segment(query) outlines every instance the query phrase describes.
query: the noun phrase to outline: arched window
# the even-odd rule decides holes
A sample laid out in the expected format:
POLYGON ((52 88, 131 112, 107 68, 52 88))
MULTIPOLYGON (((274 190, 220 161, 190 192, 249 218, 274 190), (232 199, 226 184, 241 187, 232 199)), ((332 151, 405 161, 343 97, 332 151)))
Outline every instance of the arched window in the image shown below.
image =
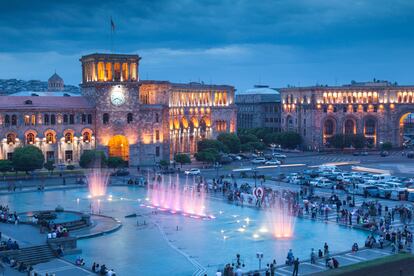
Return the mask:
POLYGON ((92 114, 88 114, 87 117, 87 122, 88 124, 92 124, 92 114))
POLYGON ((48 132, 46 135, 46 143, 50 144, 55 143, 55 138, 53 133, 52 132, 48 132))
POLYGON ((375 135, 376 133, 376 124, 374 119, 370 118, 371 119, 367 119, 365 123, 365 134, 368 135, 375 135))
POLYGON ((159 121, 159 115, 157 112, 155 115, 155 122, 158 123, 159 121))
POLYGON ((91 141, 91 134, 87 131, 86 130, 83 134, 83 142, 88 143, 91 141))
POLYGON ((56 123, 56 117, 53 113, 50 117, 50 119, 51 125, 55 125, 56 123))
POLYGON ((11 124, 12 126, 16 126, 17 124, 17 115, 12 115, 11 120, 11 124))
POLYGON ((325 121, 324 128, 324 135, 327 136, 332 136, 334 133, 334 128, 335 124, 333 120, 331 119, 329 119, 325 121))
POLYGON ((44 125, 49 125, 49 114, 44 114, 44 125))
POLYGON ((64 137, 65 139, 65 143, 68 143, 69 144, 73 142, 73 137, 72 133, 68 132, 69 133, 66 133, 64 137))
POLYGON ((26 136, 26 144, 34 144, 35 140, 35 135, 32 133, 28 133, 26 136))
POLYGON ((9 126, 10 124, 10 116, 9 115, 5 115, 5 122, 4 120, 5 126, 9 126))
POLYGON ((353 120, 352 119, 348 119, 345 121, 344 128, 344 134, 355 134, 355 124, 353 120))
POLYGON ((103 116, 102 120, 103 124, 108 124, 109 122, 109 114, 108 113, 104 113, 103 116))
POLYGON ((133 114, 132 113, 128 113, 127 116, 127 123, 130 124, 133 120, 133 114))
POLYGON ((6 138, 7 140, 7 144, 15 144, 16 142, 16 135, 13 133, 9 133, 6 138))
POLYGON ((63 116, 63 122, 64 124, 68 124, 68 120, 69 122, 68 117, 68 116, 69 115, 65 114, 63 116))

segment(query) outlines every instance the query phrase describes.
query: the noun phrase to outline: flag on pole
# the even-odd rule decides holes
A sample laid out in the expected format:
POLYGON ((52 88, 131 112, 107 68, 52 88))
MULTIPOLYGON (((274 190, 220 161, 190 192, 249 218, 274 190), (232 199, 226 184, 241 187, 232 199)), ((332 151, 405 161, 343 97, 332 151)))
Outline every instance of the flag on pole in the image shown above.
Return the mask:
POLYGON ((111 16, 110 22, 111 24, 111 31, 114 32, 115 30, 115 25, 113 20, 111 16))

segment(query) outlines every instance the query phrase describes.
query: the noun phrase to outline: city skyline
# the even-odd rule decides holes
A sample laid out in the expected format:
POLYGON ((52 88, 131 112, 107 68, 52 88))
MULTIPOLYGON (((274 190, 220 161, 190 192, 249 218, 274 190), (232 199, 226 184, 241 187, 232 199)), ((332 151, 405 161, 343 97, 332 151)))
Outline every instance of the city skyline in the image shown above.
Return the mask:
POLYGON ((206 83, 232 84, 239 92, 258 84, 265 84, 275 87, 327 84, 331 85, 348 83, 352 80, 361 81, 384 79, 402 84, 414 83, 409 69, 414 58, 410 54, 413 42, 412 31, 413 20, 410 16, 414 4, 407 1, 396 1, 391 4, 384 1, 361 1, 355 2, 331 1, 327 3, 323 1, 289 3, 285 1, 257 3, 242 1, 212 1, 204 4, 194 1, 173 2, 169 1, 123 1, 119 2, 103 1, 91 1, 86 4, 81 1, 59 2, 44 1, 35 4, 30 1, 3 4, 0 32, 3 39, 0 49, 0 78, 37 79, 45 80, 56 70, 68 84, 79 84, 81 80, 78 57, 89 52, 109 52, 112 47, 115 52, 138 54, 143 57, 141 64, 141 79, 169 79, 176 82, 202 81, 206 83), (115 32, 111 48, 111 16, 115 25, 115 32))

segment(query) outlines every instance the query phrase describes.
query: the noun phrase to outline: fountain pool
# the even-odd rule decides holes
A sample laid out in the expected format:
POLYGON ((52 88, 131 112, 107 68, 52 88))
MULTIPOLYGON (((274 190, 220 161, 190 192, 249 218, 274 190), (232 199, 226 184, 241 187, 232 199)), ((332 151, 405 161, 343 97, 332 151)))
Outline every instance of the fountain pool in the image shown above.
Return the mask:
MULTIPOLYGON (((58 203, 67 210, 89 212, 93 203, 100 202, 94 207, 94 211, 120 219, 123 224, 121 229, 110 234, 90 239, 80 240, 77 245, 83 250, 82 256, 89 265, 94 261, 112 268, 120 275, 191 275, 196 271, 205 271, 210 275, 225 263, 234 262, 238 252, 247 269, 256 269, 258 265, 255 252, 264 252, 264 264, 276 258, 278 265, 284 262, 288 249, 292 248, 294 255, 302 259, 309 258, 311 248, 320 249, 326 241, 333 252, 349 250, 354 242, 363 243, 367 233, 330 224, 302 219, 297 219, 293 225, 293 237, 289 239, 275 239, 267 225, 274 223, 268 220, 268 213, 254 209, 230 205, 218 199, 205 197, 208 214, 212 214, 216 218, 209 220, 198 219, 162 212, 154 214, 153 210, 140 206, 147 201, 148 193, 144 188, 132 187, 107 187, 107 196, 98 199, 88 198, 89 189, 63 190, 12 194, 0 196, 0 204, 8 204, 12 210, 19 212, 54 209, 58 203), (137 218, 123 218, 132 213, 138 214, 137 218), (137 219, 141 224, 145 221, 146 226, 137 226, 137 219)), ((69 256, 70 259, 78 256, 69 256)))

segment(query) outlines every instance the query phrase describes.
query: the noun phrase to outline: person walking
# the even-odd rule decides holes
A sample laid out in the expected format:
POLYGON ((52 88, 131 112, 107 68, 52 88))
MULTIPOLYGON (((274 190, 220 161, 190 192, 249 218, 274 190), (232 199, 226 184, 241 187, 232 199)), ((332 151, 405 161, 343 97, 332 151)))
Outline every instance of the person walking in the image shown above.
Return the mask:
POLYGON ((294 266, 293 273, 292 275, 294 276, 298 276, 298 272, 300 261, 299 263, 299 258, 296 258, 294 262, 294 266))

